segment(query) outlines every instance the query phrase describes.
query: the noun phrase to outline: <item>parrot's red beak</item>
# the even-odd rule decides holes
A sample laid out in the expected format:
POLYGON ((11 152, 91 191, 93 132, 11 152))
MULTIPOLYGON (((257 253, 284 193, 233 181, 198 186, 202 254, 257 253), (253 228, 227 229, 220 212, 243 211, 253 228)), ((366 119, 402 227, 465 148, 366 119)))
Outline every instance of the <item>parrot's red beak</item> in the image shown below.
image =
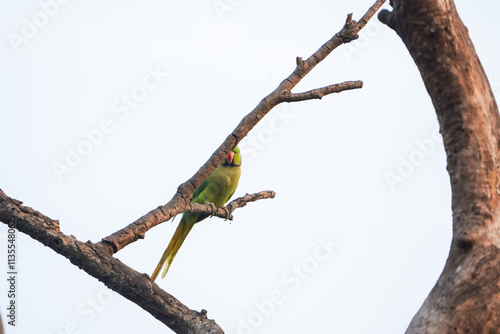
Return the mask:
POLYGON ((231 153, 230 151, 227 157, 227 161, 229 164, 232 163, 232 162, 234 158, 234 152, 231 151, 231 153))

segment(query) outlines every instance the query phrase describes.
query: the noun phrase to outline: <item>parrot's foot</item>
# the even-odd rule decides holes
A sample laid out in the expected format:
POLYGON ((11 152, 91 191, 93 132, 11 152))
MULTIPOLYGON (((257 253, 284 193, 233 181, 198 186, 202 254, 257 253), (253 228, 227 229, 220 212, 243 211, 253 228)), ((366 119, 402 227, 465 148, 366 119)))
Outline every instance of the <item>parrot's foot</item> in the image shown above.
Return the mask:
POLYGON ((229 219, 230 215, 229 209, 227 207, 223 206, 222 208, 225 212, 226 214, 225 221, 227 221, 229 219))
POLYGON ((212 218, 214 216, 217 209, 217 208, 214 203, 208 202, 209 203, 206 203, 210 205, 212 209, 212 214, 211 212, 210 218, 212 218))

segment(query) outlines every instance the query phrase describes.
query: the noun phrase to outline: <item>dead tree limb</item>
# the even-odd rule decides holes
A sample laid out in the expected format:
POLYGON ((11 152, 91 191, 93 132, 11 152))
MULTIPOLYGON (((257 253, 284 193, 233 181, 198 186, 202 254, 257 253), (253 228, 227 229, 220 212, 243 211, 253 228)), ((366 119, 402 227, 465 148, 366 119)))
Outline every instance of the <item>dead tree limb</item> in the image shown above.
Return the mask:
POLYGON ((448 259, 440 278, 409 326, 407 333, 497 333, 500 327, 500 137, 500 119, 496 102, 485 73, 467 31, 457 12, 452 0, 435 1, 431 0, 392 0, 393 12, 381 11, 379 19, 395 30, 405 44, 418 68, 435 108, 446 152, 452 192, 453 237, 448 259))
POLYGON ((163 290, 145 274, 141 274, 110 255, 108 251, 101 245, 90 242, 81 242, 71 235, 66 235, 60 231, 59 222, 48 217, 26 206, 22 206, 21 202, 9 197, 0 189, 0 220, 5 223, 12 222, 17 230, 26 234, 67 258, 75 265, 100 281, 110 288, 138 305, 169 327, 176 333, 223 333, 222 329, 212 320, 208 320, 205 313, 192 310, 185 306, 174 297, 163 290))

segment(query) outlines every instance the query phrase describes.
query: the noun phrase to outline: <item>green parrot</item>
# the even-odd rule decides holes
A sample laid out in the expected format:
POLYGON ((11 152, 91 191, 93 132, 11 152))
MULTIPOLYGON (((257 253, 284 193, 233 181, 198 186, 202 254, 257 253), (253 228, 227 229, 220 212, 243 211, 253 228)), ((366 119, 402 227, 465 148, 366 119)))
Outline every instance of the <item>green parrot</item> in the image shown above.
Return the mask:
MULTIPOLYGON (((235 147, 228 155, 227 157, 194 193, 191 203, 196 203, 203 204, 212 203, 217 207, 222 207, 229 200, 236 190, 239 180, 241 172, 241 159, 239 147, 235 147)), ((208 217, 208 214, 192 213, 184 213, 180 222, 168 246, 151 276, 152 280, 156 279, 162 267, 164 266, 162 278, 164 278, 172 262, 183 242, 194 225, 208 217)))

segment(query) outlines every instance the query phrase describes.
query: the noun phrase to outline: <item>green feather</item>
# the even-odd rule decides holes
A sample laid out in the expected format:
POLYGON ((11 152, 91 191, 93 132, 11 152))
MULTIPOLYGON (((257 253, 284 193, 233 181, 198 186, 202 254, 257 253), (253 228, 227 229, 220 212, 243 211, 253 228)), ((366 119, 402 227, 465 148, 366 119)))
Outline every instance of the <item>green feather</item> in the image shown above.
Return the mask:
MULTIPOLYGON (((233 195, 237 187, 241 172, 240 166, 241 164, 241 155, 238 147, 236 146, 224 161, 216 169, 198 189, 194 192, 192 202, 201 204, 212 203, 217 207, 222 207, 233 195)), ((152 275, 152 280, 156 279, 161 268, 164 267, 162 278, 165 276, 176 254, 190 231, 195 224, 208 217, 206 214, 192 213, 184 213, 180 222, 168 246, 160 260, 152 275)))

